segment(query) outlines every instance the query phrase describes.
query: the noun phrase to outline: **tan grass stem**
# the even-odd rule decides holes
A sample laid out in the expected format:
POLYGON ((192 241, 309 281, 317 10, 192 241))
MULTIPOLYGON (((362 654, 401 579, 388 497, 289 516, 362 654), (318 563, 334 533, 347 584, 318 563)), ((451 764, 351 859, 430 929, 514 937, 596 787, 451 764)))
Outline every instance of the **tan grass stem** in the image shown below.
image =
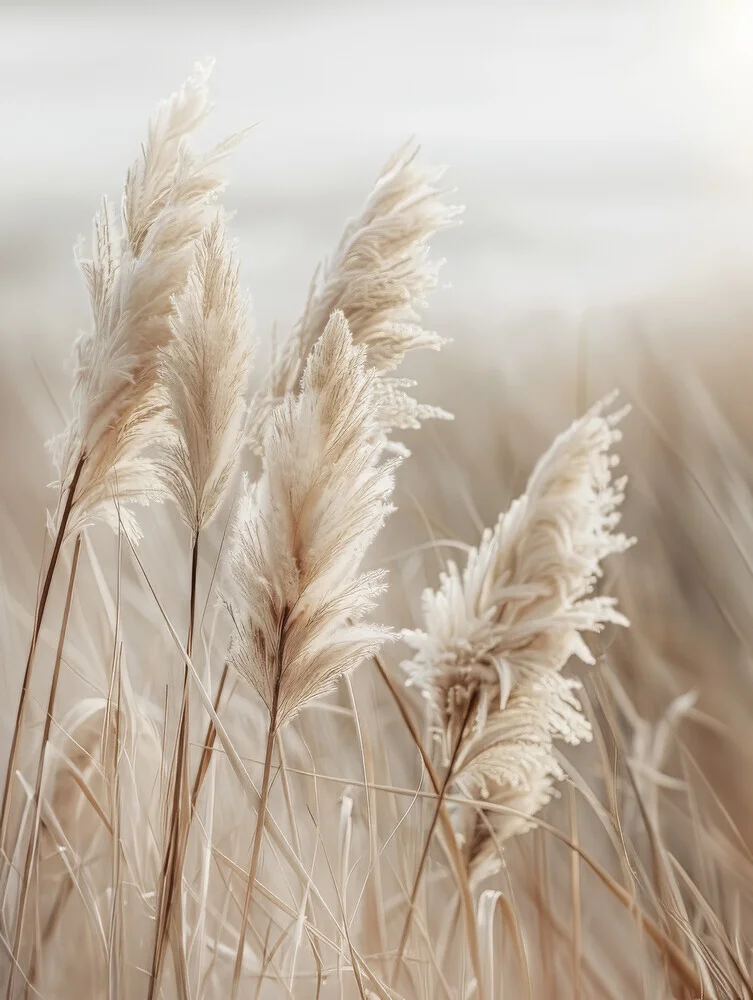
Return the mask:
POLYGON ((7 996, 8 1000, 13 996, 13 989, 20 958, 20 946, 34 861, 37 853, 41 811, 42 793, 46 755, 54 712, 64 645, 70 616, 81 543, 81 536, 77 535, 74 547, 62 620, 50 689, 34 792, 35 814, 26 853, 25 864, 20 889, 20 897, 14 939, 12 964, 8 984, 7 996))
MULTIPOLYGON (((188 667, 184 664, 181 706, 176 747, 176 760, 167 845, 160 883, 160 895, 157 916, 157 924, 148 996, 151 1000, 158 989, 167 942, 173 920, 176 900, 178 904, 174 950, 175 974, 184 979, 186 990, 188 986, 182 951, 182 911, 181 890, 183 867, 187 849, 192 814, 189 787, 189 730, 190 726, 188 672, 188 667)), ((188 656, 192 656, 195 623, 199 543, 199 532, 195 531, 192 540, 189 603, 189 623, 186 646, 188 656)))
MULTIPOLYGON (((479 990, 483 990, 481 975, 481 962, 474 905, 465 864, 457 844, 454 830, 444 802, 439 811, 439 818, 455 871, 462 902, 471 961, 479 990)), ((401 716, 418 750, 435 793, 439 797, 441 786, 441 781, 432 761, 426 750, 414 721, 405 703, 404 697, 390 676, 388 671, 380 656, 376 654, 373 658, 375 664, 396 705, 401 716)))
POLYGON ((11 805, 13 776, 15 772, 16 761, 35 655, 44 616, 66 529, 75 498, 76 488, 87 457, 82 454, 75 468, 74 474, 69 486, 60 522, 36 607, 30 645, 26 663, 12 737, 3 790, 2 805, 0 809, 0 851, 4 852, 11 805))
MULTIPOLYGON (((393 981, 397 979, 407 943, 415 910, 416 900, 427 861, 435 829, 443 806, 446 793, 453 779, 455 766, 462 744, 465 731, 476 703, 471 699, 469 703, 452 752, 445 776, 437 794, 437 800, 421 854, 409 899, 409 906, 404 923, 399 944, 393 971, 393 981)), ((479 981, 478 987, 482 986, 479 981)))
MULTIPOLYGON (((554 837, 576 854, 588 866, 607 889, 636 920, 657 948, 663 953, 679 978, 691 989, 701 996, 702 988, 700 977, 680 948, 655 922, 648 914, 639 909, 633 896, 608 873, 585 849, 556 827, 537 815, 533 820, 535 827, 554 837)), ((381 677, 385 679, 388 687, 421 755, 434 789, 434 794, 438 796, 441 780, 426 752, 414 723, 405 705, 401 694, 389 676, 383 663, 375 658, 381 677)), ((512 807, 488 803, 479 803, 465 796, 446 795, 445 801, 461 806, 474 808, 480 813, 484 811, 514 814, 520 812, 512 807)), ((412 797, 414 792, 408 789, 397 789, 391 786, 376 786, 383 790, 412 797)), ((440 816, 446 815, 446 808, 440 816)))
MULTIPOLYGON (((277 726, 277 716, 279 701, 279 676, 282 670, 278 668, 278 682, 275 687, 274 697, 271 709, 265 754, 263 775, 251 856, 247 886, 239 933, 239 939, 234 968, 231 995, 231 1000, 236 1000, 241 975, 247 922, 249 917, 253 891, 257 878, 270 785, 271 773, 271 764, 277 726)), ((282 664, 281 650, 278 656, 278 665, 282 664)))
MULTIPOLYGON (((210 718, 202 746, 201 755, 192 790, 191 801, 191 808, 192 816, 195 811, 199 794, 208 769, 217 735, 216 728, 210 718)), ((218 712, 229 670, 229 665, 225 661, 214 702, 214 711, 218 712)))

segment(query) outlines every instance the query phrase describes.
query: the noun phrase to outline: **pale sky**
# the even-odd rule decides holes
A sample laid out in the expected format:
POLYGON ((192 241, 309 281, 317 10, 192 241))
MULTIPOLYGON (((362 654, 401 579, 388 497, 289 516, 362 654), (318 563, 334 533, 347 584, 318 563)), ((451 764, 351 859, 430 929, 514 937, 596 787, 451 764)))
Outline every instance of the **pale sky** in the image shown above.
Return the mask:
POLYGON ((397 145, 415 133, 427 158, 450 165, 448 177, 466 208, 464 227, 442 242, 451 289, 442 308, 457 321, 539 307, 574 311, 633 299, 710 276, 745 273, 753 264, 753 11, 749 3, 616 0, 609 2, 411 3, 290 3, 30 6, 0 11, 0 78, 4 151, 0 161, 0 284, 7 315, 29 298, 29 287, 44 289, 43 315, 73 298, 84 309, 69 251, 78 234, 86 233, 101 194, 116 195, 156 101, 179 85, 197 59, 213 55, 215 112, 208 139, 257 122, 235 162, 227 202, 235 210, 244 268, 262 326, 293 321, 315 262, 335 243, 345 217, 357 209, 380 165, 397 145))

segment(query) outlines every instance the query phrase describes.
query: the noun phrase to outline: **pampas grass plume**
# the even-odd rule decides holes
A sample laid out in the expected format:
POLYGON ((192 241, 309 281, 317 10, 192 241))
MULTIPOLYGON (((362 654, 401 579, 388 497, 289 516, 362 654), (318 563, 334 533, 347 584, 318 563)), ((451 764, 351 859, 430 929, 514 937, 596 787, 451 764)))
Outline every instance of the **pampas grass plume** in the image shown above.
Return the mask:
POLYGON ((418 148, 411 142, 396 152, 385 166, 359 216, 349 222, 331 261, 321 267, 313 279, 304 312, 271 369, 265 384, 255 400, 256 418, 249 430, 251 445, 260 448, 267 414, 286 393, 295 390, 307 358, 334 311, 341 311, 348 321, 354 343, 365 347, 368 363, 380 376, 376 391, 379 395, 381 424, 385 427, 417 427, 423 419, 450 417, 442 408, 420 404, 404 391, 415 383, 388 376, 411 351, 424 348, 440 350, 445 340, 419 323, 429 292, 436 286, 441 263, 429 260, 429 240, 455 222, 461 208, 446 204, 440 183, 445 170, 423 166, 418 160, 418 148))
POLYGON ((536 465, 524 493, 470 552, 463 573, 451 562, 438 591, 426 590, 423 599, 424 629, 404 634, 415 655, 403 664, 411 682, 416 684, 430 704, 446 761, 454 754, 453 776, 488 800, 511 808, 511 812, 482 818, 468 841, 469 860, 475 869, 496 849, 489 841, 490 822, 500 842, 527 829, 533 817, 551 797, 555 781, 564 777, 553 747, 558 739, 574 744, 590 738, 590 726, 575 695, 579 683, 560 672, 573 655, 591 665, 595 661, 581 633, 601 631, 605 624, 628 625, 611 597, 593 594, 604 557, 624 551, 632 541, 616 530, 626 480, 611 478, 615 459, 611 449, 620 436, 617 425, 623 413, 605 414, 602 402, 560 435, 536 465))
POLYGON ((225 228, 219 216, 205 230, 196 243, 195 258, 185 289, 177 301, 175 315, 171 320, 172 338, 160 354, 159 380, 164 394, 165 414, 172 433, 166 440, 156 461, 163 481, 194 537, 213 518, 229 485, 242 443, 246 407, 245 396, 251 353, 245 330, 245 308, 239 294, 237 269, 226 246, 225 228))
MULTIPOLYGON (((161 495, 160 481, 143 451, 164 435, 161 400, 154 393, 161 351, 172 339, 176 297, 183 292, 193 257, 193 245, 204 224, 206 207, 223 184, 217 165, 235 143, 235 138, 204 155, 192 154, 186 140, 203 122, 209 110, 207 82, 210 68, 200 66, 182 89, 161 107, 151 122, 143 154, 128 171, 123 198, 121 235, 106 201, 95 220, 93 257, 80 262, 92 305, 93 329, 78 339, 75 347, 74 416, 56 448, 61 491, 76 486, 66 529, 70 532, 93 516, 101 516, 115 523, 128 514, 115 512, 110 500, 140 501, 161 495)), ((135 532, 135 523, 129 518, 126 524, 135 532)))
POLYGON ((361 622, 383 587, 383 572, 359 573, 360 564, 390 509, 394 463, 382 463, 374 392, 375 372, 368 367, 365 348, 354 344, 344 314, 335 311, 310 356, 298 395, 290 394, 272 416, 264 441, 264 469, 260 482, 247 487, 235 531, 231 566, 235 597, 230 603, 236 630, 229 661, 258 692, 278 726, 291 717, 306 702, 329 689, 336 679, 378 648, 389 632, 361 622))

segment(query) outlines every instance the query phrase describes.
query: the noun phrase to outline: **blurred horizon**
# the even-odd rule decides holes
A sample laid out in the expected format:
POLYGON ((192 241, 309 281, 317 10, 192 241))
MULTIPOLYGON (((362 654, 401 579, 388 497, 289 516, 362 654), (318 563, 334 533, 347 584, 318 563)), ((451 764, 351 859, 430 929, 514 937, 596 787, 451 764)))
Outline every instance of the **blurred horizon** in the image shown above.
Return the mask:
POLYGON ((507 314, 543 309, 575 313, 629 303, 702 281, 742 283, 753 262, 753 138, 744 126, 753 102, 753 70, 748 59, 753 21, 745 4, 518 3, 430 5, 416 0, 406 4, 257 4, 203 8, 162 5, 143 13, 121 4, 5 7, 0 15, 0 67, 4 96, 2 119, 10 150, 0 166, 0 338, 4 343, 38 323, 55 322, 55 335, 70 337, 86 318, 86 304, 70 251, 79 234, 89 235, 91 218, 104 192, 116 200, 128 164, 136 154, 154 105, 178 87, 198 59, 214 58, 213 90, 216 112, 205 132, 209 140, 254 124, 232 166, 227 200, 261 337, 294 321, 315 264, 334 247, 345 219, 357 211, 381 165, 396 147, 415 134, 428 161, 448 164, 447 180, 466 209, 463 227, 440 240, 452 292, 439 294, 442 314, 454 324, 502 324, 507 314), (60 317, 70 309, 74 330, 60 317))

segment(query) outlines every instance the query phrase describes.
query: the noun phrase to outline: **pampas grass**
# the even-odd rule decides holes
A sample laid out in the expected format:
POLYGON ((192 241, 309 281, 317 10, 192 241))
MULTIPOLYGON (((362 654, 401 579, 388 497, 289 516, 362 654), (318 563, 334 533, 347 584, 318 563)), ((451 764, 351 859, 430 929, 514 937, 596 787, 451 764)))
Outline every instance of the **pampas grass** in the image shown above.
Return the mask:
MULTIPOLYGON (((220 163, 236 140, 199 155, 186 144, 208 113, 207 72, 201 69, 154 117, 143 152, 128 172, 119 227, 106 203, 96 219, 92 260, 84 263, 94 327, 78 341, 70 420, 56 448, 60 481, 38 593, 24 610, 9 580, 4 597, 27 626, 25 651, 3 634, 4 663, 22 690, 5 778, 0 865, 0 980, 7 997, 284 997, 473 998, 725 998, 753 996, 749 939, 753 926, 751 844, 684 737, 691 723, 723 737, 724 724, 686 691, 648 715, 625 678, 624 661, 642 679, 651 653, 635 586, 646 550, 616 529, 633 495, 613 473, 624 414, 607 401, 582 411, 535 464, 517 501, 495 492, 499 521, 467 544, 441 525, 439 502, 421 513, 434 538, 410 528, 408 554, 385 553, 383 535, 405 516, 404 477, 418 471, 427 490, 453 463, 422 430, 412 456, 391 436, 446 412, 418 402, 395 370, 413 349, 442 347, 444 336, 423 329, 421 312, 438 276, 428 241, 455 220, 438 171, 423 165, 413 145, 397 152, 326 266, 317 272, 299 322, 252 388, 247 306, 220 205, 220 163), (416 579, 427 579, 421 613, 402 631, 417 598, 416 579), (444 566, 437 588, 429 565, 437 557, 444 566)), ((629 475, 637 455, 619 443, 629 475)), ((457 476, 447 500, 466 495, 457 476)), ((645 517, 635 533, 652 535, 645 517)))
POLYGON ((384 572, 359 573, 359 566, 388 514, 395 462, 383 462, 379 436, 373 371, 366 368, 366 351, 354 345, 345 315, 335 311, 310 356, 298 394, 289 396, 272 418, 264 440, 264 468, 258 483, 247 487, 234 533, 234 548, 230 558, 232 579, 238 599, 230 604, 235 631, 228 654, 232 665, 255 689, 270 713, 274 728, 288 721, 306 702, 330 690, 337 679, 375 652, 390 633, 361 621, 373 607, 384 584, 384 572))
POLYGON ((354 346, 345 316, 335 311, 311 353, 298 396, 290 396, 273 415, 264 440, 264 469, 259 483, 247 490, 235 535, 235 550, 231 559, 232 578, 239 596, 230 613, 238 633, 232 637, 229 662, 254 688, 270 713, 261 795, 233 987, 237 991, 247 915, 257 870, 275 734, 304 704, 332 688, 337 679, 376 652, 388 633, 362 622, 382 587, 382 573, 359 574, 360 563, 386 517, 393 481, 393 466, 381 461, 373 371, 367 369, 365 348, 354 346))
POLYGON ((467 778, 483 799, 491 796, 487 782, 493 783, 496 798, 506 789, 512 806, 518 793, 518 822, 510 821, 506 836, 525 831, 528 822, 551 797, 553 780, 564 776, 552 750, 556 738, 574 745, 591 738, 590 727, 575 696, 579 683, 560 674, 572 655, 591 665, 596 663, 581 633, 602 631, 606 624, 629 625, 611 597, 593 595, 604 557, 626 550, 630 540, 613 530, 619 519, 625 480, 612 481, 611 470, 617 458, 609 449, 619 438, 618 413, 604 417, 600 403, 558 438, 539 461, 522 496, 499 519, 494 529, 485 531, 479 547, 470 551, 463 574, 450 562, 438 592, 427 590, 423 599, 425 631, 406 632, 405 639, 416 653, 402 665, 432 707, 445 763, 455 755, 454 779, 467 778))
POLYGON ((74 416, 58 447, 61 494, 67 490, 72 499, 67 523, 55 527, 70 532, 97 513, 117 522, 111 499, 149 501, 157 490, 152 469, 142 453, 160 432, 161 403, 155 391, 161 351, 171 340, 176 297, 183 292, 192 260, 194 243, 202 228, 206 206, 223 183, 216 166, 233 142, 201 156, 191 153, 185 140, 202 123, 208 111, 207 71, 200 67, 179 93, 161 108, 150 124, 149 135, 142 157, 133 163, 126 180, 122 206, 122 239, 118 235, 106 200, 94 224, 94 256, 81 264, 91 300, 94 329, 76 342, 76 366, 73 393, 74 416))
MULTIPOLYGON (((207 114, 207 71, 200 67, 179 93, 162 107, 150 124, 148 143, 126 177, 122 210, 123 237, 119 244, 106 202, 95 220, 93 259, 82 263, 92 308, 94 329, 76 342, 73 399, 74 415, 56 447, 56 462, 60 476, 60 498, 49 528, 55 540, 38 600, 4 786, 0 823, 0 845, 5 846, 13 771, 35 651, 62 542, 98 514, 116 523, 123 515, 113 511, 113 500, 146 502, 156 494, 149 462, 142 457, 145 446, 159 436, 160 404, 154 399, 158 351, 169 339, 174 296, 185 284, 192 243, 199 231, 205 205, 221 183, 214 167, 226 148, 200 158, 190 153, 185 141, 207 114)), ((23 923, 26 883, 21 892, 19 927, 23 923)), ((47 741, 45 736, 39 763, 40 779, 47 741)))
MULTIPOLYGON (((245 417, 249 359, 244 310, 239 295, 237 270, 226 247, 224 228, 218 218, 203 231, 196 244, 195 259, 171 323, 172 337, 162 351, 158 380, 170 433, 160 444, 155 463, 167 494, 172 498, 191 535, 189 622, 186 651, 192 654, 195 622, 199 541, 202 530, 211 521, 227 492, 240 451, 245 417)), ((164 864, 165 892, 161 892, 150 991, 154 991, 159 977, 188 839, 192 810, 201 777, 197 775, 194 795, 190 795, 188 740, 189 727, 188 668, 184 667, 182 704, 170 795, 172 800, 164 864)), ((179 914, 176 933, 183 933, 179 914)), ((185 990, 187 986, 187 971, 182 969, 185 990)))
POLYGON ((461 208, 445 204, 440 184, 445 171, 418 164, 418 150, 412 142, 395 154, 384 167, 360 215, 348 223, 331 261, 321 267, 314 276, 303 314, 272 365, 255 402, 249 434, 251 447, 261 447, 267 414, 286 393, 295 389, 307 357, 336 309, 347 317, 355 343, 366 348, 368 361, 380 378, 374 390, 380 394, 381 419, 385 428, 418 429, 421 420, 451 416, 439 407, 419 403, 405 392, 414 382, 389 376, 411 351, 422 349, 441 350, 443 337, 420 326, 420 315, 428 294, 437 284, 440 263, 428 259, 429 239, 435 234, 453 224, 461 208))
POLYGON ((172 432, 155 458, 165 487, 193 536, 198 535, 215 515, 228 489, 240 453, 246 409, 246 393, 250 363, 250 347, 246 332, 245 306, 240 297, 238 273, 226 245, 226 236, 221 219, 214 220, 197 240, 194 263, 171 322, 173 336, 160 355, 159 384, 164 393, 165 414, 172 432))
POLYGON ((615 415, 604 419, 599 405, 558 438, 536 466, 524 494, 470 552, 462 576, 451 562, 437 592, 426 590, 423 601, 426 631, 407 632, 405 638, 416 653, 403 667, 432 707, 446 769, 435 813, 416 874, 398 952, 398 965, 408 940, 411 918, 433 831, 446 793, 453 783, 510 810, 491 820, 481 812, 470 815, 471 835, 460 834, 467 842, 467 863, 471 883, 502 865, 500 846, 508 837, 524 832, 553 794, 552 781, 565 776, 552 751, 555 738, 574 744, 590 738, 590 728, 572 691, 579 685, 559 672, 573 653, 588 663, 595 663, 581 636, 581 631, 599 631, 605 623, 628 625, 609 597, 589 597, 601 572, 600 559, 627 548, 627 538, 613 532, 624 483, 612 484, 610 446, 618 437, 615 415))

